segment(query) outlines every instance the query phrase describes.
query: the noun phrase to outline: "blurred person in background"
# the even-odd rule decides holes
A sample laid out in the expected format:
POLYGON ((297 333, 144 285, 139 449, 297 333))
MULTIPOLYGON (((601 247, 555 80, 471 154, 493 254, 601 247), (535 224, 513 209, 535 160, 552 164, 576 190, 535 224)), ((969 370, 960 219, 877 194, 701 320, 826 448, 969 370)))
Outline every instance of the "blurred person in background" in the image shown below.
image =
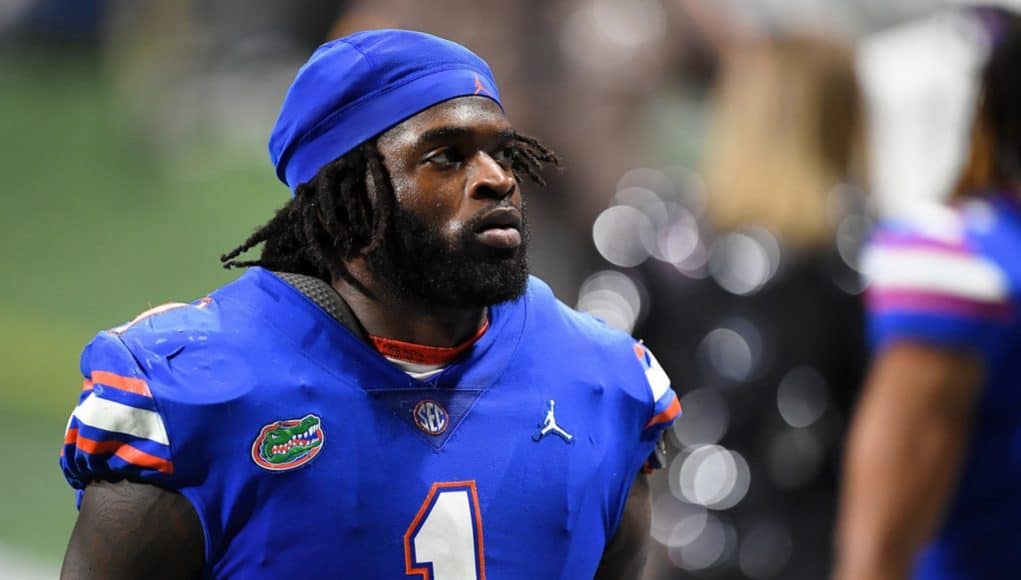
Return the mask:
POLYGON ((970 152, 951 204, 886 224, 872 237, 863 265, 870 284, 867 295, 869 335, 875 354, 849 440, 838 539, 837 580, 968 579, 1013 579, 1021 568, 1021 392, 1021 320, 1018 305, 1021 269, 1021 20, 1017 15, 995 9, 976 9, 974 15, 986 28, 990 53, 981 80, 981 93, 970 141, 970 152))
MULTIPOLYGON (((860 378, 865 355, 854 252, 868 223, 861 191, 852 185, 861 178, 863 162, 859 92, 849 47, 819 38, 792 36, 757 41, 737 49, 724 61, 702 174, 706 177, 704 208, 697 195, 666 201, 668 217, 651 237, 655 258, 633 274, 647 291, 650 315, 634 331, 660 354, 682 397, 687 415, 672 429, 672 443, 680 449, 670 468, 669 491, 657 490, 653 529, 674 565, 693 574, 713 573, 722 578, 775 578, 816 580, 827 575, 836 500, 836 468, 844 422, 860 378)), ((648 208, 647 197, 633 187, 618 192, 618 203, 648 208)), ((689 577, 662 561, 659 572, 646 578, 689 577)))

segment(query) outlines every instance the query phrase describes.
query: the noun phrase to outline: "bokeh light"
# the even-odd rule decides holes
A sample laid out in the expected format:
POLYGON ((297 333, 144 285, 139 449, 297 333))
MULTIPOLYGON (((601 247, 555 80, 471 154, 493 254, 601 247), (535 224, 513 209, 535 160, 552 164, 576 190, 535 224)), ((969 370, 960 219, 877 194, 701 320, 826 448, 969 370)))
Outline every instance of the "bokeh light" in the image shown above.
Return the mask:
POLYGON ((665 545, 677 545, 690 542, 701 532, 707 511, 705 507, 682 501, 669 492, 664 492, 657 495, 653 501, 652 512, 651 535, 658 542, 665 545), (687 537, 681 534, 688 533, 687 537))
POLYGON ((675 550, 691 544, 693 542, 698 539, 705 530, 709 515, 705 508, 689 504, 701 510, 685 516, 678 520, 672 529, 665 543, 671 549, 675 550))
POLYGON ((763 356, 763 346, 761 336, 754 325, 744 319, 736 319, 725 325, 712 330, 702 339, 695 352, 696 362, 700 369, 722 379, 739 383, 747 380, 754 375, 763 356))
POLYGON ((613 199, 615 205, 634 208, 643 214, 648 220, 649 227, 640 227, 637 231, 639 239, 647 254, 662 260, 658 244, 659 233, 665 230, 669 218, 666 207, 658 195, 650 189, 639 187, 628 187, 617 192, 613 199))
MULTIPOLYGON (((707 514, 703 525, 699 534, 689 542, 676 546, 672 545, 668 547, 668 555, 671 561, 679 568, 690 571, 698 571, 708 569, 718 565, 725 560, 726 556, 734 551, 737 541, 736 532, 731 524, 712 514, 707 514)), ((687 536, 686 531, 681 534, 687 536)))
POLYGON ((875 226, 874 219, 868 216, 859 214, 852 214, 844 217, 838 225, 836 233, 836 244, 839 255, 846 265, 856 271, 860 271, 860 254, 867 237, 875 226))
POLYGON ((651 255, 642 240, 653 236, 654 227, 650 219, 641 211, 629 205, 608 207, 596 219, 592 228, 593 242, 600 255, 610 263, 620 267, 634 267, 645 261, 651 255))
POLYGON ((713 242, 709 255, 709 271, 719 285, 733 294, 744 295, 755 293, 765 285, 778 270, 780 255, 779 245, 774 237, 763 229, 754 231, 728 233, 713 242))
POLYGON ((692 212, 678 204, 671 203, 667 206, 664 214, 667 218, 665 224, 657 231, 656 244, 650 252, 659 260, 691 269, 696 269, 705 263, 705 251, 700 259, 693 254, 703 245, 701 239, 698 222, 696 218, 692 212))
POLYGON ((786 423, 792 427, 807 427, 813 424, 822 416, 826 409, 829 401, 828 387, 824 378, 816 369, 805 366, 793 368, 784 376, 779 385, 777 392, 777 406, 780 414, 786 423))
POLYGON ((625 274, 612 270, 605 270, 593 274, 587 278, 580 288, 578 302, 576 307, 579 311, 586 312, 601 319, 611 326, 630 332, 642 313, 642 303, 641 292, 635 282, 625 274))
POLYGON ((747 463, 740 454, 717 445, 705 445, 693 450, 683 458, 678 474, 678 486, 684 500, 712 509, 721 510, 729 509, 738 503, 746 494, 750 484, 750 473, 747 463))
POLYGON ((711 388, 698 388, 687 393, 680 399, 684 414, 674 424, 670 432, 679 447, 691 447, 718 443, 728 429, 730 418, 730 413, 726 402, 718 390, 711 388))

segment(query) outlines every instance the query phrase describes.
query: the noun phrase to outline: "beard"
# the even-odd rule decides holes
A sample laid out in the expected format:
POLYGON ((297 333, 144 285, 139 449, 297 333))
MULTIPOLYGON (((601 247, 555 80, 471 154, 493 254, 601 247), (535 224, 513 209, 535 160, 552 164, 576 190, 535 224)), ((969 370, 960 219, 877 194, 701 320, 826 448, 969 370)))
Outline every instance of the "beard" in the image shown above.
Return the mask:
POLYGON ((485 307, 519 297, 525 290, 528 278, 526 251, 528 237, 524 206, 522 208, 521 243, 517 248, 507 249, 484 247, 475 239, 479 218, 465 222, 455 240, 447 240, 416 216, 398 205, 395 209, 389 229, 382 243, 368 257, 369 266, 377 277, 388 282, 398 297, 412 297, 434 306, 452 308, 485 307))

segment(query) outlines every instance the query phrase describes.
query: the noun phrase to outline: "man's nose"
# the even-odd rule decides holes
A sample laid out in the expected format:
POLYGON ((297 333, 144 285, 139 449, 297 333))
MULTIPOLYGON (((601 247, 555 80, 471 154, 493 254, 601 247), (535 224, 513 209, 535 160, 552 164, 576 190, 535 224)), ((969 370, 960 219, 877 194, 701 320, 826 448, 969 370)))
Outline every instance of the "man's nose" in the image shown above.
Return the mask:
POLYGON ((469 175, 468 192, 470 196, 480 198, 494 198, 501 199, 512 195, 518 185, 509 163, 500 163, 485 151, 479 151, 472 161, 471 170, 469 175))

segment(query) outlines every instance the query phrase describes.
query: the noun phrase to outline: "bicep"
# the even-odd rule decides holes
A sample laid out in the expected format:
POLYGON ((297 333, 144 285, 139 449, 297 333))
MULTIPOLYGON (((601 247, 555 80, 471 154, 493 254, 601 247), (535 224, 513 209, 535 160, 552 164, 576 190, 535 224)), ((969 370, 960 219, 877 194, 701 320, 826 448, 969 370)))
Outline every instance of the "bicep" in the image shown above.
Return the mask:
POLYGON ((977 354, 905 341, 892 345, 879 355, 870 370, 852 431, 851 460, 860 460, 869 463, 871 455, 881 456, 884 452, 933 458, 932 470, 945 468, 951 471, 959 466, 955 462, 937 459, 946 451, 959 451, 967 437, 983 374, 981 359, 977 354))
POLYGON ((840 531, 841 557, 849 563, 888 561, 900 568, 909 566, 913 554, 935 530, 956 483, 966 447, 983 373, 981 358, 975 354, 909 342, 898 342, 885 349, 877 358, 870 371, 850 435, 841 513, 840 531))
POLYGON ((199 577, 204 563, 204 537, 199 518, 189 501, 181 495, 155 486, 123 480, 115 483, 99 481, 90 484, 86 487, 79 514, 70 538, 61 573, 62 580, 111 578, 182 579, 199 577))
POLYGON ((651 504, 648 480, 644 473, 639 473, 631 487, 619 527, 614 536, 606 546, 594 580, 606 580, 624 578, 636 578, 640 576, 646 560, 651 522, 651 504))

